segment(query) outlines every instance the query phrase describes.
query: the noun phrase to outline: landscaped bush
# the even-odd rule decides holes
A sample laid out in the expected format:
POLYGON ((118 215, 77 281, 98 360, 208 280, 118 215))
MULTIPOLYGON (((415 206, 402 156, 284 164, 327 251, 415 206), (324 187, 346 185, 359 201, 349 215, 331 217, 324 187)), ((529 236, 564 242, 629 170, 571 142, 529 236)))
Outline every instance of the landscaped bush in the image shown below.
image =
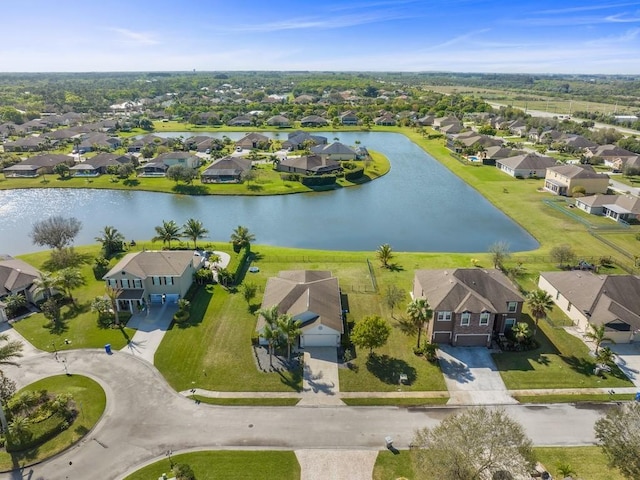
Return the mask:
POLYGON ((316 186, 323 186, 334 185, 336 182, 336 175, 312 175, 310 176, 301 176, 300 180, 303 185, 311 187, 316 186))
POLYGON ((364 170, 363 166, 353 170, 345 173, 345 179, 349 181, 355 181, 361 178, 364 174, 364 170))
POLYGON ((250 244, 241 249, 239 253, 235 258, 233 257, 227 269, 233 273, 234 283, 239 284, 241 282, 246 264, 250 257, 250 244))

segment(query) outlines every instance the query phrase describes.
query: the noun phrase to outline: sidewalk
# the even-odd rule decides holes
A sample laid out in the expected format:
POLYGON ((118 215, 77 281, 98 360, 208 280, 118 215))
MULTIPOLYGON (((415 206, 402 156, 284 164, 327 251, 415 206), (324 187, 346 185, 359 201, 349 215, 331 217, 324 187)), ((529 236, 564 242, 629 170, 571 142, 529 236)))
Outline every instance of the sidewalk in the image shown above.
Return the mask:
POLYGON ((0 334, 7 335, 9 341, 19 341, 23 343, 22 356, 18 361, 21 359, 25 359, 44 353, 44 351, 40 350, 35 347, 29 342, 14 328, 13 329, 12 323, 6 322, 0 324, 0 334))

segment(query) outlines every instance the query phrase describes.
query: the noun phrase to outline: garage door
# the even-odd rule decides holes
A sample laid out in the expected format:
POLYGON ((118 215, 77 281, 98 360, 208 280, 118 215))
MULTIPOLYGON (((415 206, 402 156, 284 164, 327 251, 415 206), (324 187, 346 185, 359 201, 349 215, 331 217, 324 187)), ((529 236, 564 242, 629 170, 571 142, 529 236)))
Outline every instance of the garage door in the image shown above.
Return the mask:
POLYGON ((172 304, 176 304, 178 301, 180 297, 180 295, 178 294, 166 294, 166 303, 172 304))
POLYGON ((162 303, 162 295, 160 294, 151 294, 150 297, 150 302, 153 304, 157 304, 162 303))
POLYGON ((448 344, 451 340, 451 336, 449 332, 435 332, 433 335, 433 343, 443 344, 447 343, 448 344))
POLYGON ((301 341, 303 347, 322 347, 324 346, 333 347, 337 346, 336 334, 328 335, 311 334, 302 336, 302 343, 301 341))
POLYGON ((457 335, 455 346, 487 346, 487 335, 457 335))

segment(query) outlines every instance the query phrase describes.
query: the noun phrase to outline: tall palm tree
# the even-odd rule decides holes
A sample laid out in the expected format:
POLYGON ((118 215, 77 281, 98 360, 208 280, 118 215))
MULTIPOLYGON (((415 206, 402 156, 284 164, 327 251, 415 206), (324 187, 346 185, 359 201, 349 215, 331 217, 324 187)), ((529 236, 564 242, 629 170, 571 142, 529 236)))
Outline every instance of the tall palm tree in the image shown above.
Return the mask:
POLYGON ((262 316, 267 324, 271 326, 275 326, 277 324, 280 314, 278 309, 278 305, 274 305, 266 308, 261 308, 257 313, 262 316))
POLYGON ((182 236, 190 239, 194 241, 194 249, 197 249, 197 240, 205 237, 209 232, 203 225, 201 221, 190 217, 184 225, 183 228, 182 236))
POLYGON ((598 356, 600 346, 603 342, 607 341, 612 343, 616 343, 611 337, 606 336, 605 325, 600 325, 596 326, 592 324, 590 324, 591 329, 584 334, 586 338, 594 342, 595 346, 595 355, 598 356))
POLYGON ((274 346, 282 335, 277 325, 266 324, 263 329, 261 336, 267 341, 268 345, 270 366, 272 367, 273 365, 272 359, 273 355, 274 346))
POLYGON ((163 224, 160 226, 156 226, 155 228, 157 235, 152 238, 152 242, 161 241, 165 244, 168 244, 169 249, 171 249, 171 241, 178 241, 180 238, 181 229, 174 220, 166 221, 163 220, 163 224))
POLYGON ((517 342, 522 344, 531 334, 529 326, 526 322, 518 322, 512 329, 511 331, 514 335, 517 342))
POLYGON ((63 289, 66 295, 71 301, 74 306, 76 305, 75 299, 72 295, 72 290, 77 288, 86 284, 86 280, 79 269, 73 268, 65 268, 59 272, 58 277, 58 282, 59 286, 63 289))
POLYGON ((290 360, 291 358, 291 348, 293 344, 301 333, 301 323, 299 320, 295 320, 290 314, 284 314, 279 317, 278 322, 278 326, 281 334, 286 341, 287 345, 287 359, 290 360))
POLYGON ((114 313, 114 322, 116 326, 120 326, 119 317, 119 312, 117 302, 118 297, 119 297, 123 290, 118 287, 114 287, 107 285, 105 290, 107 298, 108 298, 111 304, 111 307, 114 313))
POLYGON ((376 252, 376 256, 381 263, 384 268, 389 268, 389 261, 393 258, 392 247, 386 243, 379 246, 376 252))
POLYGON ((608 347, 601 348, 596 357, 598 362, 605 365, 613 365, 615 361, 615 353, 608 347))
POLYGON ((23 342, 15 340, 10 342, 8 334, 2 334, 0 337, 0 342, 6 342, 0 346, 0 365, 16 365, 14 359, 17 357, 22 357, 23 342))
POLYGON ((410 318, 411 322, 417 331, 417 348, 420 348, 421 334, 426 324, 432 319, 433 311, 431 310, 427 300, 423 298, 416 298, 408 304, 406 311, 410 318))
POLYGON ((35 287, 34 292, 36 294, 43 293, 45 300, 51 297, 53 289, 59 287, 59 283, 57 277, 50 273, 40 273, 40 277, 34 279, 33 283, 35 287))
POLYGON ((248 228, 243 226, 238 226, 232 233, 230 239, 233 245, 235 250, 239 251, 241 249, 246 246, 250 246, 251 242, 255 241, 255 235, 251 234, 248 228))
POLYGON ((537 289, 529 293, 527 297, 527 303, 531 312, 531 313, 535 320, 534 336, 536 335, 538 326, 539 320, 546 317, 548 313, 552 310, 554 303, 552 298, 548 293, 541 289, 537 289))
POLYGON ((122 251, 125 238, 123 234, 118 231, 114 226, 105 226, 100 236, 95 237, 96 241, 102 244, 102 247, 105 257, 110 257, 114 253, 122 251))

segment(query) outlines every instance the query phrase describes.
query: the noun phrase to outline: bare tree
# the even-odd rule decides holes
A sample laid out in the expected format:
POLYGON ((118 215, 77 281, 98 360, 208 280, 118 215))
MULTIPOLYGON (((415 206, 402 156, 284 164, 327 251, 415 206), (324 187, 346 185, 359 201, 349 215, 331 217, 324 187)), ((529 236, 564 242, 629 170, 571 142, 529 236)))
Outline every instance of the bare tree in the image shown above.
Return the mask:
POLYGON ((73 217, 66 218, 61 216, 53 216, 46 219, 34 223, 30 235, 34 244, 42 246, 46 246, 60 250, 71 244, 79 232, 82 226, 81 222, 73 217))

